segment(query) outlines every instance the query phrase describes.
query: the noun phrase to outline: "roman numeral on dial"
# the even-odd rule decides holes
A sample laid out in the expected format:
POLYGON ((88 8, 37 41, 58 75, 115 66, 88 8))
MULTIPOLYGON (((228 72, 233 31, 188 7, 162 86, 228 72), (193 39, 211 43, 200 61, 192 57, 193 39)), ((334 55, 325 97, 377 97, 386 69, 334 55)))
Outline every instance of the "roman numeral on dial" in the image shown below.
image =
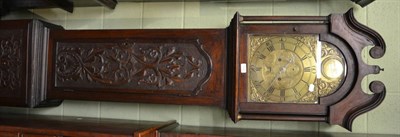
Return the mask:
POLYGON ((267 57, 261 53, 260 53, 258 50, 255 54, 256 57, 260 59, 265 59, 267 57))
POLYGON ((311 67, 306 67, 304 68, 304 72, 316 72, 316 70, 315 66, 309 66, 311 67))
POLYGON ((262 70, 261 69, 261 67, 256 67, 255 65, 251 65, 250 69, 255 72, 258 71, 262 70))

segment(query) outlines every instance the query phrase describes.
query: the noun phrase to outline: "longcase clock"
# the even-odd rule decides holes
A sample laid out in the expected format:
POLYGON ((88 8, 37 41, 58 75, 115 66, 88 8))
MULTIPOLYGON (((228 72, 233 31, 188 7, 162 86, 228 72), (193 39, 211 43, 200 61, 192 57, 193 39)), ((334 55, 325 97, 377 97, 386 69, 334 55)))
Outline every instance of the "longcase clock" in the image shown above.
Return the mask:
POLYGON ((344 14, 333 14, 329 16, 242 16, 237 13, 227 28, 219 29, 160 29, 94 30, 65 30, 59 26, 35 20, 13 21, 1 21, 0 33, 5 35, 0 36, 1 43, 0 48, 0 95, 0 105, 32 107, 58 105, 63 99, 82 100, 109 101, 216 106, 227 109, 233 121, 237 122, 242 119, 271 120, 317 121, 340 125, 350 130, 352 122, 357 116, 376 107, 383 101, 385 94, 385 85, 379 81, 370 82, 371 94, 366 94, 361 87, 361 81, 367 74, 376 74, 382 71, 380 67, 365 64, 362 59, 362 49, 371 45, 370 56, 374 58, 381 58, 385 52, 385 43, 379 34, 356 21, 351 10, 344 14))

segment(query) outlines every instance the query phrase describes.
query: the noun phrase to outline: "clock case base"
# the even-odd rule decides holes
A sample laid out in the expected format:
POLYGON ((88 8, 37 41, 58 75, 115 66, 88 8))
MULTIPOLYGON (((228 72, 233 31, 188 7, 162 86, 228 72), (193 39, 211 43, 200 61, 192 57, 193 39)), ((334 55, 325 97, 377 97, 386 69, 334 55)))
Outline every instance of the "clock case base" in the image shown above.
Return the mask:
POLYGON ((0 105, 4 106, 21 107, 34 107, 57 106, 61 104, 62 99, 48 99, 47 96, 47 86, 46 88, 47 80, 46 76, 47 74, 47 52, 46 45, 48 45, 49 32, 52 30, 64 29, 60 26, 37 20, 19 20, 17 21, 0 21, 0 63, 1 61, 0 70, 0 105))

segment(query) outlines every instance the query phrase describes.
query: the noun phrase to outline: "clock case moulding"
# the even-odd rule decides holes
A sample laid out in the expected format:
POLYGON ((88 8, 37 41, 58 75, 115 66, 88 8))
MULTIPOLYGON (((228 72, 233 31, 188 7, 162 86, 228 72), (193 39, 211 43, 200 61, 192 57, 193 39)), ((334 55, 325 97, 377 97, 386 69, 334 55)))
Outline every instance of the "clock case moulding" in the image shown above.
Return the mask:
POLYGON ((366 75, 379 73, 382 69, 378 66, 368 65, 362 61, 362 49, 367 46, 373 46, 370 50, 370 57, 379 58, 385 54, 385 44, 382 38, 378 33, 356 21, 352 9, 344 14, 334 14, 327 16, 241 16, 237 12, 227 29, 137 29, 115 30, 65 30, 60 26, 55 25, 38 20, 0 21, 1 52, 0 105, 5 106, 30 107, 58 106, 64 99, 79 100, 133 102, 167 104, 200 105, 216 106, 227 109, 231 118, 235 123, 242 119, 265 120, 319 121, 339 125, 351 131, 351 123, 356 117, 378 106, 383 100, 385 96, 385 85, 379 81, 370 82, 371 95, 362 91, 361 82, 366 75), (328 96, 319 98, 319 104, 274 103, 258 103, 246 101, 247 85, 247 73, 241 73, 240 64, 247 63, 247 36, 252 34, 314 34, 319 35, 319 40, 332 44, 342 52, 346 61, 347 73, 337 91, 328 96))

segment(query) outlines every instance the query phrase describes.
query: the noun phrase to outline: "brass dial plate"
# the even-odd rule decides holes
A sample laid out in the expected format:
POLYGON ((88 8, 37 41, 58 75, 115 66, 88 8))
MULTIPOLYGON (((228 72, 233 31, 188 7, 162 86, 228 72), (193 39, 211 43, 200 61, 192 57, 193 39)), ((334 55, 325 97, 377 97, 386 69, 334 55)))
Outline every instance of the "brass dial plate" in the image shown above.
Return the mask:
POLYGON ((344 58, 340 51, 334 46, 328 43, 318 41, 318 35, 291 35, 248 35, 249 44, 248 49, 248 92, 247 96, 249 102, 280 103, 318 103, 318 98, 333 93, 339 86, 346 73, 346 67, 344 58))

